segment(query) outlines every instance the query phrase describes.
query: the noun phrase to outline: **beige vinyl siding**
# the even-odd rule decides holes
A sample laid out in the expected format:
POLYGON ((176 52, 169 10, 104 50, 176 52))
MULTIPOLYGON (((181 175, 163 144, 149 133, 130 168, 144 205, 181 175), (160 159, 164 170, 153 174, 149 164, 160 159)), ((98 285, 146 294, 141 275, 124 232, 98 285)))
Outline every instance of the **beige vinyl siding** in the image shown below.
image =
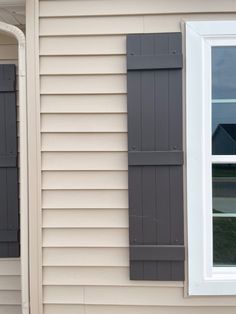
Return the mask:
POLYGON ((19 259, 15 259, 11 258, 12 259, 1 258, 0 261, 0 314, 21 314, 21 296, 20 289, 21 291, 20 274, 20 263, 19 259))
POLYGON ((236 6, 234 1, 190 0, 101 0, 59 1, 50 1, 40 1, 39 41, 40 57, 42 180, 43 290, 44 314, 107 314, 163 314, 234 313, 236 308, 236 297, 185 297, 184 282, 129 281, 128 226, 127 121, 126 86, 126 33, 139 33, 180 31, 183 19, 236 19, 236 6))
MULTIPOLYGON (((0 314, 21 314, 21 297, 20 268, 20 258, 0 258, 0 314)), ((18 53, 17 50, 17 43, 15 39, 6 35, 0 34, 0 64, 17 64, 18 53)))

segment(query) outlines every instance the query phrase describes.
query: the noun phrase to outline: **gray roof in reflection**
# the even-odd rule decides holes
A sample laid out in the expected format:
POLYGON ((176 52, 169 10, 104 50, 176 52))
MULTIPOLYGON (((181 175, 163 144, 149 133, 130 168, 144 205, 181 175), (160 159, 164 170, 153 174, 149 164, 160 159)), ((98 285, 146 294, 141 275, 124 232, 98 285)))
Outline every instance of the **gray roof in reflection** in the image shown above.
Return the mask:
POLYGON ((216 129, 213 135, 214 138, 215 136, 219 130, 221 128, 225 130, 232 139, 236 142, 236 124, 219 124, 216 129))

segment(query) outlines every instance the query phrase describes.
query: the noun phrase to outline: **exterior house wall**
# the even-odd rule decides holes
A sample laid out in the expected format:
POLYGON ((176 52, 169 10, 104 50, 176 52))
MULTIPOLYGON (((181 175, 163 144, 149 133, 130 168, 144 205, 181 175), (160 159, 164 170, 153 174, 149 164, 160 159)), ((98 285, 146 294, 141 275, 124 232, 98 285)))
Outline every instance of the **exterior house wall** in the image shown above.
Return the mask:
MULTIPOLYGON (((21 302, 21 296, 20 289, 21 291, 20 280, 20 258, 0 258, 0 314, 21 314, 21 308, 20 306, 21 302)), ((18 48, 16 40, 13 38, 0 34, 0 64, 17 64, 18 52, 17 53, 18 48)))
POLYGON ((116 0, 56 1, 39 1, 39 55, 41 123, 42 189, 42 247, 43 301, 45 314, 80 313, 92 314, 121 313, 132 314, 183 313, 235 313, 236 297, 185 297, 184 282, 129 281, 127 161, 127 119, 126 96, 126 33, 170 32, 181 31, 181 22, 185 19, 236 19, 236 7, 233 1, 190 0, 164 1, 116 0))

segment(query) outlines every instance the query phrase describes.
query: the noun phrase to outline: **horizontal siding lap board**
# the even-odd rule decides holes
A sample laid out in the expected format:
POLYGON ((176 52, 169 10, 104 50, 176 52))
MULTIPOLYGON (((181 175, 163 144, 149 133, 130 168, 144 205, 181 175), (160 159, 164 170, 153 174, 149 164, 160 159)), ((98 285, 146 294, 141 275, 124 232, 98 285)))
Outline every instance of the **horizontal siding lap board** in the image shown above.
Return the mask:
POLYGON ((122 34, 139 32, 143 32, 143 18, 140 16, 131 16, 129 17, 95 17, 73 18, 49 18, 45 17, 40 19, 40 36, 54 36, 73 35, 90 34, 88 35, 118 34, 122 34))
MULTIPOLYGON (((0 296, 0 304, 3 305, 20 305, 21 303, 21 295, 20 291, 12 291, 4 290, 6 291, 1 291, 0 296)), ((0 312, 1 310, 1 305, 0 307, 0 312)))
POLYGON ((12 291, 16 291, 20 290, 20 276, 14 275, 4 275, 6 276, 1 276, 0 283, 0 291, 5 290, 12 291))
POLYGON ((100 0, 98 6, 98 1, 93 1, 80 1, 40 1, 40 17, 70 16, 101 16, 134 15, 163 14, 190 13, 194 12, 198 13, 213 12, 229 12, 236 11, 236 5, 229 0, 223 1, 215 1, 214 7, 212 7, 212 0, 205 0, 203 6, 193 0, 168 0, 168 2, 152 0, 147 0, 143 3, 138 0, 122 0, 114 2, 107 0, 100 0))
POLYGON ((56 17, 52 18, 48 17, 42 17, 40 20, 40 37, 70 36, 87 35, 115 35, 143 33, 151 33, 156 32, 160 33, 180 31, 181 21, 186 20, 215 20, 224 19, 229 20, 235 19, 236 14, 231 11, 224 14, 218 12, 214 13, 205 13, 204 15, 187 13, 185 14, 176 14, 150 15, 139 15, 106 17, 102 16, 94 17, 56 17))
POLYGON ((103 133, 92 133, 71 133, 67 134, 59 133, 44 133, 42 136, 42 150, 45 151, 127 151, 127 135, 125 132, 119 133, 103 133))
POLYGON ((91 170, 127 170, 127 152, 95 152, 97 153, 91 152, 44 152, 42 156, 42 170, 91 170))
POLYGON ((41 95, 41 112, 44 113, 127 113, 126 95, 122 94, 116 94, 108 95, 110 94, 98 95, 87 94, 85 95, 41 95))
POLYGON ((58 114, 44 114, 42 118, 42 123, 41 130, 46 133, 53 132, 65 133, 70 132, 77 132, 88 133, 97 132, 95 133, 105 132, 109 133, 114 132, 127 132, 127 126, 126 119, 127 115, 122 113, 112 113, 108 114, 102 113, 98 114, 88 113, 90 114, 82 113, 78 114, 74 113, 62 114, 58 114))
MULTIPOLYGON (((204 313, 205 309, 204 307, 171 307, 159 306, 157 311, 157 306, 138 306, 106 305, 85 305, 87 306, 81 305, 57 305, 47 304, 44 308, 44 314, 55 314, 53 313, 61 314, 67 313, 74 314, 84 314, 84 310, 86 314, 118 314, 122 313, 131 314, 155 314, 159 313, 172 314, 200 314, 204 313)), ((222 314, 222 308, 213 306, 207 309, 207 314, 222 314)), ((233 307, 224 308, 224 314, 233 314, 236 308, 233 307)))
POLYGON ((58 228, 128 228, 128 220, 127 209, 108 209, 82 209, 78 210, 70 209, 45 209, 43 215, 43 227, 58 228))
POLYGON ((124 266, 128 267, 128 248, 115 248, 107 247, 95 248, 93 247, 91 248, 44 248, 44 254, 43 265, 46 266, 96 266, 94 267, 102 266, 110 266, 117 267, 124 266))
POLYGON ((59 74, 63 75, 94 74, 124 74, 126 71, 126 60, 125 56, 97 56, 67 56, 41 57, 40 71, 42 75, 55 75, 59 74))
POLYGON ((0 276, 19 276, 20 274, 20 266, 19 259, 17 258, 6 259, 4 258, 5 259, 0 259, 0 276))
POLYGON ((192 306, 198 308, 199 308, 199 314, 203 311, 202 307, 204 307, 204 314, 212 307, 216 306, 223 311, 228 308, 232 310, 235 305, 235 297, 226 297, 227 305, 222 305, 220 298, 214 297, 211 300, 205 297, 187 298, 183 298, 182 287, 169 287, 162 284, 162 286, 148 286, 148 282, 144 282, 143 286, 128 286, 124 285, 118 286, 87 286, 85 287, 76 285, 62 286, 45 285, 45 304, 69 304, 111 305, 142 306, 145 312, 146 307, 155 306, 157 314, 159 311, 159 307, 168 307, 176 309, 178 311, 179 307, 188 308, 192 306))
POLYGON ((125 75, 120 74, 114 75, 102 75, 96 76, 98 75, 72 75, 74 76, 62 75, 53 76, 47 75, 41 75, 41 94, 77 94, 121 94, 126 93, 126 79, 125 75))
POLYGON ((63 190, 69 189, 73 190, 74 189, 92 189, 106 189, 110 190, 115 189, 119 189, 126 190, 128 187, 128 176, 127 171, 104 171, 98 170, 100 171, 44 171, 42 178, 42 186, 44 190, 52 190, 56 189, 63 190))
POLYGON ((21 306, 19 305, 4 305, 0 307, 0 314, 20 314, 22 313, 21 308, 21 306))
POLYGON ((74 36, 72 37, 68 36, 52 37, 42 36, 40 39, 40 55, 43 56, 78 56, 82 55, 87 56, 102 55, 100 56, 109 55, 126 55, 126 39, 124 35, 118 35, 114 36, 110 35, 102 35, 96 36, 90 35, 92 36, 74 36))
POLYGON ((43 231, 43 247, 60 247, 64 248, 78 247, 76 248, 85 247, 109 247, 113 248, 120 247, 128 247, 128 229, 109 228, 111 229, 105 228, 106 229, 98 228, 99 229, 93 228, 46 228, 43 231))
POLYGON ((43 191, 43 199, 42 204, 43 208, 97 208, 99 203, 99 207, 104 208, 128 208, 128 195, 127 191, 119 190, 66 190, 62 192, 61 190, 52 190, 48 191, 43 191))

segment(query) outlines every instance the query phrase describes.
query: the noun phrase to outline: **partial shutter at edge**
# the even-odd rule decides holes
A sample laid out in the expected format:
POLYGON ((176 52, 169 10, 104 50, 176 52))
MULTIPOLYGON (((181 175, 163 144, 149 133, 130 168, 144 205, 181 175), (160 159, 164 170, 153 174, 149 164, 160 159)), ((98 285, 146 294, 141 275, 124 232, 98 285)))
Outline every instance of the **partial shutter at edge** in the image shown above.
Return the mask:
POLYGON ((17 150, 17 129, 16 96, 16 69, 15 65, 0 65, 0 257, 19 257, 20 253, 19 232, 19 202, 18 179, 18 170, 17 165, 18 161, 17 150))
POLYGON ((129 226, 130 248, 130 279, 137 280, 170 280, 175 281, 184 280, 184 255, 183 198, 183 158, 182 125, 182 48, 181 33, 164 33, 160 34, 140 34, 127 36, 127 76, 128 110, 128 151, 129 173, 129 226))

